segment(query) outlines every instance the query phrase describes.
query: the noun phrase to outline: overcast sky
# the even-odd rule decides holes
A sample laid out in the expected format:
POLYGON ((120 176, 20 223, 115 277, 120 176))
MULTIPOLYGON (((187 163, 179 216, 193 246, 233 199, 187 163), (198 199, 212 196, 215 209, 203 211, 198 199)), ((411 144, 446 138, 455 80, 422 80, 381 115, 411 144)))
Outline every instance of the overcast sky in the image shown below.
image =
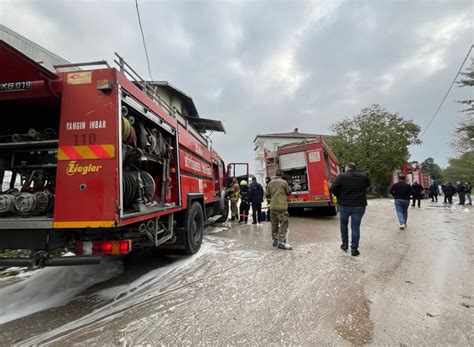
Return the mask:
MULTIPOLYGON (((139 1, 141 14, 154 80, 167 80, 193 97, 201 117, 223 120, 227 135, 213 134, 214 146, 226 161, 253 161, 252 142, 256 134, 291 131, 297 127, 303 132, 328 133, 331 123, 357 114, 362 108, 375 103, 414 121, 424 128, 435 111, 473 41, 474 2, 470 0, 430 1, 277 1, 139 1)), ((144 76, 148 77, 134 0, 112 1, 26 1, 0 0, 0 22, 57 54, 72 62, 106 59, 112 62, 116 50, 144 76)), ((463 106, 454 101, 467 98, 473 91, 455 87, 434 123, 424 136, 422 145, 412 149, 412 159, 421 161, 430 156, 443 166, 455 153, 448 145, 463 106)))

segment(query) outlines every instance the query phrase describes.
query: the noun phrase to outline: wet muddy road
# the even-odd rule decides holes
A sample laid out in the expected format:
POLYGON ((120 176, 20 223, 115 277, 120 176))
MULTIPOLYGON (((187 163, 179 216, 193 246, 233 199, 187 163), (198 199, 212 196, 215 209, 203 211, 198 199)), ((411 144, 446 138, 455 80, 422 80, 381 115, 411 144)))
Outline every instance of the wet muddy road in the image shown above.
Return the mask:
POLYGON ((290 240, 295 250, 283 251, 273 248, 270 241, 270 222, 260 226, 238 225, 208 228, 201 253, 192 257, 150 256, 135 256, 125 260, 110 262, 97 267, 51 268, 0 280, 0 339, 2 345, 21 344, 76 345, 236 345, 280 345, 426 345, 443 344, 474 345, 474 209, 470 206, 447 206, 424 201, 424 207, 409 210, 409 226, 405 231, 398 230, 394 209, 391 200, 371 200, 362 223, 360 257, 354 257, 340 250, 339 227, 337 218, 308 216, 290 218, 290 240))

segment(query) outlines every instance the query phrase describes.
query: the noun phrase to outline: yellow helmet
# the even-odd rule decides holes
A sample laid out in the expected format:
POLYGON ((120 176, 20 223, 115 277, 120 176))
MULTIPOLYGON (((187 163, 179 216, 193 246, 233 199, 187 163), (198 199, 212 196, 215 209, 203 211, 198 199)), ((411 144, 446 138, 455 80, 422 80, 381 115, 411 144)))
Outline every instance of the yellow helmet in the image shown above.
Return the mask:
POLYGON ((247 186, 248 184, 246 180, 242 180, 240 183, 241 186, 247 186))

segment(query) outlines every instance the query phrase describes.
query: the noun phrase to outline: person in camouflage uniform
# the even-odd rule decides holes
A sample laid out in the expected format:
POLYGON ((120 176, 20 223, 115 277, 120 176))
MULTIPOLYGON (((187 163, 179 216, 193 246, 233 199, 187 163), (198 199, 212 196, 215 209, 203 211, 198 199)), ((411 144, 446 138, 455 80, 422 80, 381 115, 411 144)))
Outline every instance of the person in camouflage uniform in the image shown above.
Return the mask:
POLYGON ((267 222, 271 222, 270 216, 269 207, 271 203, 271 200, 266 193, 268 188, 268 186, 271 180, 271 177, 267 176, 265 179, 266 184, 265 193, 266 197, 267 195, 266 201, 267 199, 267 209, 266 218, 267 222))
POLYGON ((229 196, 231 203, 231 221, 238 220, 239 213, 237 205, 238 202, 240 197, 240 189, 238 181, 236 177, 234 177, 232 181, 231 187, 228 190, 229 196))
POLYGON ((287 236, 288 226, 288 206, 287 195, 291 193, 291 189, 286 181, 282 179, 282 171, 277 169, 276 177, 270 181, 267 187, 266 196, 271 200, 271 204, 269 208, 272 227, 272 232, 273 246, 281 249, 288 250, 292 249, 288 242, 287 236))

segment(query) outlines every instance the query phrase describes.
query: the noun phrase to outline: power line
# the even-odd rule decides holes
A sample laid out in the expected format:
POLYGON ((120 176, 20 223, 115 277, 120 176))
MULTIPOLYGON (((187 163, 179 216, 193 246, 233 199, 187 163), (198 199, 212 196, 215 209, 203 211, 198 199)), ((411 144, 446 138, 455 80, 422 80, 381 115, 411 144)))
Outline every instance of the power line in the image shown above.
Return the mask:
POLYGON ((136 9, 138 18, 139 25, 141 33, 143 45, 146 57, 147 62, 148 70, 150 77, 151 81, 153 81, 154 80, 152 76, 149 59, 144 33, 142 26, 140 14, 138 4, 138 0, 135 0, 136 5, 136 9))
POLYGON ((459 69, 450 86, 440 104, 428 124, 423 131, 419 137, 420 140, 429 128, 434 120, 438 114, 445 101, 451 90, 456 81, 457 78, 462 70, 462 69, 474 46, 472 44, 459 69))

